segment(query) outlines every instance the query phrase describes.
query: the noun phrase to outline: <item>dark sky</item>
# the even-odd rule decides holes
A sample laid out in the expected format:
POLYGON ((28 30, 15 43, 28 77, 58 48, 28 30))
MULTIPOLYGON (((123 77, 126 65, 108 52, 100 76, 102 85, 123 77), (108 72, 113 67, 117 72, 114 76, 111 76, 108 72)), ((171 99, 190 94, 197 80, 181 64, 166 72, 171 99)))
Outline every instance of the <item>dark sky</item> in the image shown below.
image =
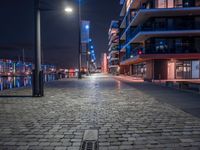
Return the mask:
MULTIPOLYGON (((42 8, 49 8, 54 9, 54 11, 42 12, 42 39, 43 59, 46 64, 56 64, 57 66, 70 67, 77 67, 77 53, 78 49, 77 45, 78 41, 77 33, 78 29, 76 8, 73 14, 69 15, 65 14, 64 10, 64 6, 69 4, 75 7, 75 0, 70 3, 66 0, 42 0, 42 8)), ((25 54, 26 58, 31 60, 33 56, 34 28, 33 16, 34 0, 1 0, 0 5, 0 58, 8 57, 16 59, 20 56, 22 56, 22 49, 25 48, 25 54)), ((110 23, 112 19, 118 19, 120 9, 119 0, 82 0, 82 19, 89 20, 91 21, 91 37, 93 40, 97 58, 99 63, 101 53, 107 51, 108 47, 108 34, 107 34, 110 23)))

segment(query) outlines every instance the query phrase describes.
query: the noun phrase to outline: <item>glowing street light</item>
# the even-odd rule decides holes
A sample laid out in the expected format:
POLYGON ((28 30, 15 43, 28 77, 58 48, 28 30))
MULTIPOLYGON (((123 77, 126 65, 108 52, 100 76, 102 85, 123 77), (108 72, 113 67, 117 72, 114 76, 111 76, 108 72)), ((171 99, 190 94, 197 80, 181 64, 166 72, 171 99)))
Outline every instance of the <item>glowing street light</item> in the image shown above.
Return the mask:
POLYGON ((66 7, 65 10, 65 12, 70 13, 74 12, 73 11, 72 7, 66 7))

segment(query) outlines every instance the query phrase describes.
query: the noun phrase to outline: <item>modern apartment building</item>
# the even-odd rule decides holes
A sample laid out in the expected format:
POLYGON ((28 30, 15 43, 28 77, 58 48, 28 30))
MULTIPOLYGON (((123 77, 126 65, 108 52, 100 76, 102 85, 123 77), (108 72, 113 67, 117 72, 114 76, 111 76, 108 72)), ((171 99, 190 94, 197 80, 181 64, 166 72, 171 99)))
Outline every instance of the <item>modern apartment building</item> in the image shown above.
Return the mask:
POLYGON ((109 29, 108 35, 109 37, 108 36, 109 42, 109 48, 108 61, 109 73, 116 74, 120 73, 119 72, 119 22, 117 21, 112 21, 109 29))
POLYGON ((157 80, 161 79, 165 80, 184 79, 200 79, 200 0, 121 0, 122 8, 120 15, 120 54, 120 65, 121 67, 120 72, 134 76, 143 78, 147 80, 157 80))

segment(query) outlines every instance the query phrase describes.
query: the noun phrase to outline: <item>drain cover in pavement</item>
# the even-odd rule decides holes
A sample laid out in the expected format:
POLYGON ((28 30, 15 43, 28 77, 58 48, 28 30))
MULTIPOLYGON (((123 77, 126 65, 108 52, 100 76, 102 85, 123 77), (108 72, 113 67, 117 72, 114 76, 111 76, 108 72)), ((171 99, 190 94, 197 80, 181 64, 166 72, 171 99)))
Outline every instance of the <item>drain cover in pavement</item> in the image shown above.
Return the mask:
POLYGON ((98 130, 86 130, 84 134, 83 141, 81 146, 81 150, 98 150, 98 130))

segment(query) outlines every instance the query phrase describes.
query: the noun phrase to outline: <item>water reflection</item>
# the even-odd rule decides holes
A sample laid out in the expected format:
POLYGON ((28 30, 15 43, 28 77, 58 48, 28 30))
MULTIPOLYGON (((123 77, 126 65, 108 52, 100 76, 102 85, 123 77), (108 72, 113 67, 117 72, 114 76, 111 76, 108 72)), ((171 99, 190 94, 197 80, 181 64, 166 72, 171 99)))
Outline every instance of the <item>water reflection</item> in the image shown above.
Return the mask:
MULTIPOLYGON (((0 91, 7 89, 17 88, 22 87, 27 87, 32 85, 32 77, 30 76, 15 76, 17 77, 9 76, 1 76, 0 79, 0 91)), ((61 77, 56 74, 44 74, 44 82, 47 82, 56 80, 61 78, 63 77, 61 77)))

